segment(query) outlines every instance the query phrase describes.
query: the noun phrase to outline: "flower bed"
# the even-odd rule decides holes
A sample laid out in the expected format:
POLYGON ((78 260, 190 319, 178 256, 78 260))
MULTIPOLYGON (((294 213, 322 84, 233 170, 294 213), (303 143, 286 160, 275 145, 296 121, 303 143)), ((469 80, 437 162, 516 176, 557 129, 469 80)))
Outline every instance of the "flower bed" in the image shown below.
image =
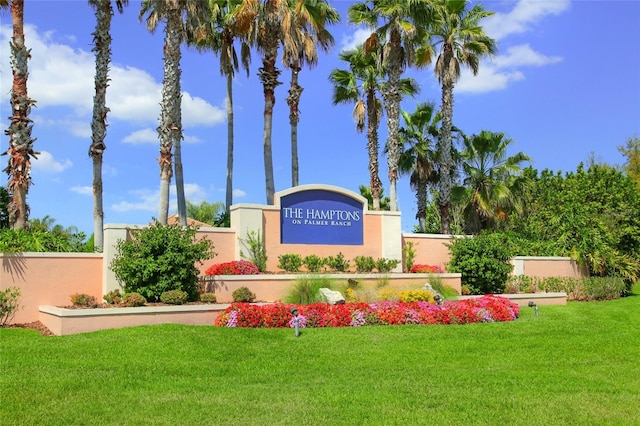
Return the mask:
POLYGON ((235 303, 231 305, 215 319, 214 325, 222 327, 273 328, 295 327, 295 319, 290 312, 293 307, 298 311, 298 324, 299 328, 312 327, 340 327, 374 325, 431 324, 460 324, 515 320, 519 315, 519 305, 504 297, 489 295, 477 298, 450 302, 437 305, 426 302, 412 302, 382 301, 374 303, 349 303, 338 305, 331 305, 324 303, 317 303, 306 305, 294 305, 279 303, 264 305, 258 305, 246 303, 235 303))

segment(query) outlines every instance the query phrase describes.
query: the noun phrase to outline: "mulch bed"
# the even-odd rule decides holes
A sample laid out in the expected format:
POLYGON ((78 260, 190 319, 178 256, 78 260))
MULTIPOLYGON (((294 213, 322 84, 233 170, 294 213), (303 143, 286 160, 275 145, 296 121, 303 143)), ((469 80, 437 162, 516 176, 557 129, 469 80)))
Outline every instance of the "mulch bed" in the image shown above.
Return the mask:
POLYGON ((36 322, 16 324, 11 324, 3 326, 6 328, 19 328, 30 329, 38 331, 42 336, 54 336, 54 334, 43 324, 39 321, 36 322))

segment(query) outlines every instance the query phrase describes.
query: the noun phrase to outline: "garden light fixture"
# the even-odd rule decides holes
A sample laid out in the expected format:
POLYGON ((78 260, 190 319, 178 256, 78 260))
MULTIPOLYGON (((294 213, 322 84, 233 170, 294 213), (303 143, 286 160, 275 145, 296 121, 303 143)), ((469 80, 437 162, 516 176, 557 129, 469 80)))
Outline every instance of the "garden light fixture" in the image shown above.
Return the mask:
POLYGON ((290 311, 293 316, 294 316, 295 336, 298 337, 299 337, 299 326, 298 309, 294 306, 295 307, 291 307, 290 311))
POLYGON ((533 307, 535 310, 535 316, 537 317, 539 313, 538 308, 538 307, 535 302, 531 301, 529 301, 528 304, 529 307, 533 307))

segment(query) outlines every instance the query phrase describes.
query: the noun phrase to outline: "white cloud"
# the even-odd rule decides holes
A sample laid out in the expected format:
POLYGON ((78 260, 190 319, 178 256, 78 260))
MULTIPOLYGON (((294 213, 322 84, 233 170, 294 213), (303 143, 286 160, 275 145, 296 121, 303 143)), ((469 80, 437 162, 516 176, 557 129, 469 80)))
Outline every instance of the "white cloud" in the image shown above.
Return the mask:
POLYGON ((119 212, 138 211, 144 211, 157 212, 159 204, 159 191, 139 190, 133 190, 128 193, 139 200, 131 202, 129 201, 122 201, 111 205, 111 208, 115 211, 119 212))
POLYGON ((505 55, 499 55, 494 58, 493 62, 498 68, 502 68, 524 66, 541 66, 556 63, 562 61, 562 57, 550 57, 534 51, 528 44, 509 47, 505 55))
POLYGON ((71 188, 71 191, 82 195, 92 195, 93 193, 93 188, 90 186, 75 186, 71 188))
POLYGON ((520 0, 510 12, 506 13, 497 13, 492 16, 485 18, 482 22, 483 27, 488 35, 498 40, 502 39, 509 35, 523 33, 529 31, 533 25, 548 15, 558 15, 564 12, 570 8, 570 0, 520 0))
POLYGON ((136 145, 141 144, 147 144, 152 143, 156 144, 159 143, 159 137, 157 131, 150 128, 146 128, 134 132, 124 138, 123 138, 122 142, 136 145))
POLYGON ((45 151, 41 151, 37 159, 32 160, 32 164, 33 170, 48 172, 53 172, 57 173, 69 168, 74 164, 68 159, 61 162, 54 159, 51 153, 45 151))
POLYGON ((359 28, 354 31, 352 35, 344 36, 341 42, 341 50, 352 50, 363 44, 371 34, 371 30, 364 28, 359 28))
MULTIPOLYGON (((29 95, 37 101, 37 105, 40 110, 50 107, 65 107, 71 110, 63 112, 70 117, 60 123, 75 135, 84 136, 90 133, 90 124, 94 93, 95 57, 93 53, 87 50, 73 48, 58 41, 63 37, 54 32, 39 32, 33 25, 25 24, 25 34, 31 54, 29 65, 29 95), (79 122, 84 118, 88 129, 81 128, 73 122, 79 122)), ((111 79, 107 93, 107 102, 110 112, 108 116, 109 120, 120 120, 136 124, 145 123, 157 123, 160 115, 161 83, 156 81, 147 71, 112 63, 109 78, 111 79)), ((196 97, 187 92, 182 92, 182 107, 183 127, 210 126, 223 122, 225 118, 224 109, 210 104, 202 98, 196 97)), ((11 87, 11 73, 9 55, 9 49, 2 48, 0 60, 0 87, 7 88, 11 87)), ((11 35, 11 27, 3 24, 0 28, 0 46, 8 46, 11 35)), ((9 102, 9 90, 1 90, 0 95, 0 103, 5 104, 9 102)))
POLYGON ((242 198, 246 196, 246 192, 240 189, 234 189, 232 192, 234 198, 242 198))
POLYGON ((455 84, 455 93, 485 93, 493 91, 506 89, 512 82, 523 80, 525 77, 523 73, 519 71, 503 71, 493 67, 485 65, 481 65, 478 73, 475 77, 470 70, 465 69, 461 73, 460 80, 455 84))

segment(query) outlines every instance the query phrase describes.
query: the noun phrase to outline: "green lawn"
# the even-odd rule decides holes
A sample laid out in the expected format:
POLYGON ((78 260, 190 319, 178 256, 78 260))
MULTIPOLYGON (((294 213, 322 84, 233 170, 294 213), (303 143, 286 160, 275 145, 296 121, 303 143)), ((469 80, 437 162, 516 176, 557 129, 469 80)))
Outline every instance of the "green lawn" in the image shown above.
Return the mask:
POLYGON ((386 425, 443 424, 550 425, 555 424, 640 425, 640 289, 637 285, 634 296, 607 302, 571 302, 566 306, 541 306, 537 318, 532 308, 522 307, 521 317, 515 322, 441 326, 385 326, 331 329, 305 329, 297 339, 292 329, 226 329, 203 326, 159 325, 59 337, 43 337, 33 330, 0 329, 0 425, 386 425))

